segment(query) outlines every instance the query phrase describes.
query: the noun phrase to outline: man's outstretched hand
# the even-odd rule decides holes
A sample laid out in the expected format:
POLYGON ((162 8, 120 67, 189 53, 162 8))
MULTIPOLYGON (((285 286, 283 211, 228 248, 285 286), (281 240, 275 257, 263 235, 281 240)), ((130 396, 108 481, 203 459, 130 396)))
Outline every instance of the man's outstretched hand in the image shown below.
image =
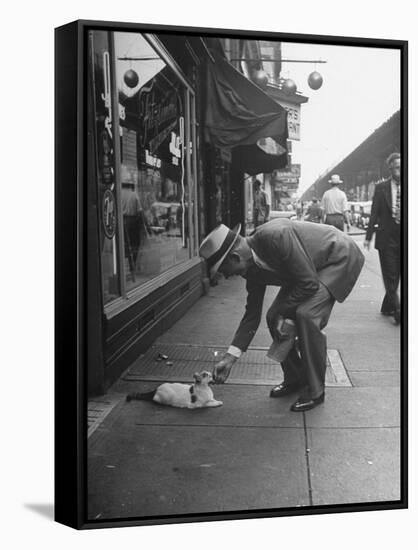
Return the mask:
POLYGON ((232 367, 238 358, 233 355, 226 353, 221 360, 215 366, 213 372, 213 377, 215 384, 220 384, 224 383, 227 379, 230 373, 232 367))

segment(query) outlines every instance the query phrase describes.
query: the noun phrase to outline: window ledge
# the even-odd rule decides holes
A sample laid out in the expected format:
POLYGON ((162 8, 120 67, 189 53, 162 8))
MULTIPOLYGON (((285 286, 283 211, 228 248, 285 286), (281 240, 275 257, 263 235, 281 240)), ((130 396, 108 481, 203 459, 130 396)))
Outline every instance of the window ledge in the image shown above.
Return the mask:
POLYGON ((124 310, 130 307, 135 303, 144 298, 154 291, 164 286, 174 278, 181 275, 190 269, 202 263, 204 261, 199 257, 195 257, 189 260, 171 268, 163 273, 146 282, 139 287, 128 292, 126 299, 122 298, 118 298, 104 307, 104 313, 109 320, 124 310))

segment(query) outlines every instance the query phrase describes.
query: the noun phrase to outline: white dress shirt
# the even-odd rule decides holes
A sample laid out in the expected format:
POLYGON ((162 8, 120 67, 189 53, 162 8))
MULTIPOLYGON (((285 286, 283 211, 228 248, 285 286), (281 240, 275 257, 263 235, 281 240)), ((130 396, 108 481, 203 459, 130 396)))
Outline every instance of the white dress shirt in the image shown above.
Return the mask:
POLYGON ((336 186, 335 186, 325 192, 322 198, 321 205, 324 211, 325 215, 334 214, 344 214, 344 212, 349 211, 348 203, 346 194, 336 186))

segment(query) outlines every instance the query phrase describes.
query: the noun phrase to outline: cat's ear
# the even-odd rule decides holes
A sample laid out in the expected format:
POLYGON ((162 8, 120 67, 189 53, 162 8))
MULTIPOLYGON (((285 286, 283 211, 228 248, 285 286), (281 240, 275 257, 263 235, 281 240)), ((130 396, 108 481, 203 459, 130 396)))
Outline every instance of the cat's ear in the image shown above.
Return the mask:
POLYGON ((201 383, 201 381, 202 379, 200 374, 199 373, 195 373, 194 372, 193 377, 196 382, 197 383, 201 383))

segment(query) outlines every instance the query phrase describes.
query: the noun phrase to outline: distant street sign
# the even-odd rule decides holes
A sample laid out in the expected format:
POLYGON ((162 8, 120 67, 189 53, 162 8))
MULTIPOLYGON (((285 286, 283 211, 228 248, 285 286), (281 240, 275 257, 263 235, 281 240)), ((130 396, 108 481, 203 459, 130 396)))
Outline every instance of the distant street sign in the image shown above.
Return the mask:
POLYGON ((297 191, 298 189, 298 184, 288 183, 290 184, 278 182, 275 182, 274 187, 275 192, 288 191, 292 192, 292 193, 297 191))
POLYGON ((300 177, 301 173, 301 165, 299 164, 291 164, 291 165, 288 169, 280 170, 275 170, 274 173, 274 178, 276 179, 280 179, 288 177, 292 178, 296 177, 300 177))
POLYGON ((276 183, 291 184, 298 184, 299 182, 299 178, 297 177, 281 177, 281 176, 276 179, 276 183))

